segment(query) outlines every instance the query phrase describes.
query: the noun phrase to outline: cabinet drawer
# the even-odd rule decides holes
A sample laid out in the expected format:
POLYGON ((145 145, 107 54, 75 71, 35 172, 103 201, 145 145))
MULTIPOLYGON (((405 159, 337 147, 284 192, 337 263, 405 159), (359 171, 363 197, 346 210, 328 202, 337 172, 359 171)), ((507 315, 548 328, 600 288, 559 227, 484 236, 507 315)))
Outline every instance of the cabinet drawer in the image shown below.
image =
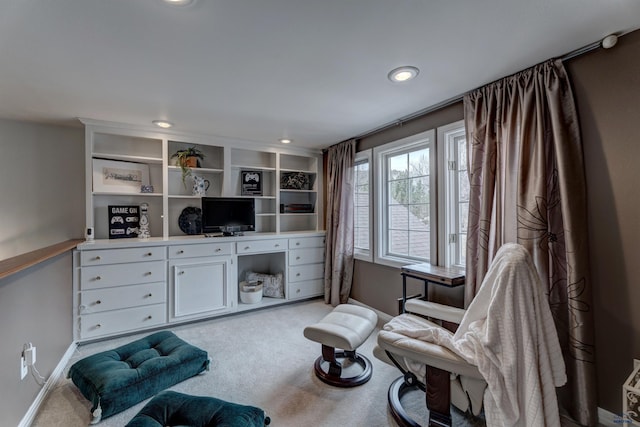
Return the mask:
POLYGON ((158 247, 130 248, 81 251, 81 266, 88 266, 121 263, 130 263, 143 261, 166 260, 166 246, 160 246, 158 247))
POLYGON ((119 309, 162 303, 166 301, 166 288, 164 282, 152 283, 83 291, 80 296, 79 314, 87 314, 119 309))
POLYGON ((297 299, 310 297, 324 294, 324 282, 321 278, 317 280, 302 282, 297 282, 290 284, 288 298, 291 299, 297 299))
POLYGON ((297 265, 317 263, 322 263, 324 260, 324 250, 326 250, 323 247, 319 248, 295 249, 289 251, 289 265, 297 265))
POLYGON ((80 316, 80 334, 83 339, 106 335, 114 334, 157 326, 166 323, 166 303, 118 310, 100 313, 84 315, 80 316))
POLYGON ((251 241, 239 242, 236 243, 237 247, 236 248, 238 254, 254 253, 258 252, 262 252, 285 251, 288 244, 287 239, 270 239, 268 240, 251 241))
POLYGON ((289 269, 289 274, 288 281, 293 282, 304 281, 324 278, 324 264, 323 263, 319 264, 314 264, 291 267, 289 269))
POLYGON ((316 247, 324 247, 325 243, 325 236, 316 236, 318 237, 295 238, 289 239, 289 249, 305 248, 316 247))
POLYGON ((154 261, 129 264, 116 264, 82 268, 80 274, 80 284, 81 290, 96 289, 100 288, 162 281, 166 280, 166 261, 154 261))
POLYGON ((177 259, 195 257, 215 256, 222 255, 231 255, 232 251, 232 243, 222 243, 218 244, 211 243, 207 244, 201 244, 181 245, 169 246, 169 259, 177 259))

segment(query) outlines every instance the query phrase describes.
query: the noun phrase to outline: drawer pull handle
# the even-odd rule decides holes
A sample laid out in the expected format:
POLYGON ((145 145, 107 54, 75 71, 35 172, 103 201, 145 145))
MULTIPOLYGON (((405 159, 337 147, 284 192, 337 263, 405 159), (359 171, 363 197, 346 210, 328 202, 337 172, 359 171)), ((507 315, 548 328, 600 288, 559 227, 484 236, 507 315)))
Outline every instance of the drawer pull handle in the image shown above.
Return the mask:
POLYGON ((148 271, 150 272, 146 272, 145 275, 145 276, 149 276, 152 275, 152 272, 148 271))
POLYGON ((221 250, 221 248, 217 248, 216 247, 215 252, 220 252, 221 250))
POLYGON ((298 256, 297 255, 296 260, 300 260, 300 258, 302 257, 298 256))
POLYGON ((101 324, 97 324, 96 326, 96 330, 97 329, 101 328, 102 325, 101 324))
POLYGON ((101 304, 101 300, 97 300, 96 303, 96 304, 100 305, 98 304, 101 304))
POLYGON ((302 274, 300 273, 298 273, 297 272, 296 277, 298 277, 302 274))
POLYGON ((297 288, 296 293, 300 293, 301 291, 302 290, 298 289, 297 288))
POLYGON ((180 250, 176 253, 179 254, 184 254, 184 250, 180 250))
POLYGON ((150 293, 145 296, 149 298, 153 296, 152 293, 150 293))
POLYGON ((300 244, 300 242, 296 242, 296 246, 299 246, 300 244))
POLYGON ((152 316, 150 315, 148 316, 147 316, 146 320, 151 320, 152 318, 152 316))
POLYGON ((250 246, 247 246, 243 249, 245 250, 249 250, 250 248, 250 246))
POLYGON ((149 257, 153 255, 152 252, 148 252, 150 253, 146 253, 146 256, 150 256, 149 257))
POLYGON ((101 258, 100 256, 99 256, 97 256, 93 259, 97 261, 102 259, 101 258))
POLYGON ((182 275, 186 272, 184 271, 178 271, 180 272, 177 274, 182 275))
POLYGON ((101 280, 101 276, 96 276, 95 279, 96 281, 100 281, 101 280))
POLYGON ((275 247, 279 247, 281 245, 279 244, 275 244, 275 247))

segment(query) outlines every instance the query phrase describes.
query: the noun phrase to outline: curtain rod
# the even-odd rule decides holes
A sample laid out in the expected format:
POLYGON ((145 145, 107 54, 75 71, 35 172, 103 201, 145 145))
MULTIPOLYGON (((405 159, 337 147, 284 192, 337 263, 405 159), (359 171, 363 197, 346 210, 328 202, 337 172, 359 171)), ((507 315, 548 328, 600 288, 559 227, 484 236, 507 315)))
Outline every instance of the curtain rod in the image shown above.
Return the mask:
MULTIPOLYGON (((356 136, 340 142, 338 144, 354 139, 357 140, 365 138, 394 127, 401 126, 405 123, 412 120, 462 101, 465 94, 464 92, 463 94, 453 97, 441 102, 408 115, 360 134, 356 136)), ((560 57, 563 62, 574 58, 594 50, 600 47, 602 42, 601 41, 597 41, 572 51, 560 57)))

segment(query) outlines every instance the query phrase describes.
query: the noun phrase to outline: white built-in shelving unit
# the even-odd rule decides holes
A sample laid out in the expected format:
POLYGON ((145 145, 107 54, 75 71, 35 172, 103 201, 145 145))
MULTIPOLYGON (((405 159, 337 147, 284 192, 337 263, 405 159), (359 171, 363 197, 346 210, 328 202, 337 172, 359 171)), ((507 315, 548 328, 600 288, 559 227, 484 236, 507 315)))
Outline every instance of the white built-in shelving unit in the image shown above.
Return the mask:
POLYGON ((178 150, 194 146, 203 152, 204 156, 198 168, 193 168, 192 173, 207 180, 209 185, 206 195, 216 197, 251 197, 255 199, 256 215, 256 233, 269 233, 315 231, 321 230, 322 192, 321 152, 258 143, 214 136, 190 134, 88 119, 80 119, 85 126, 86 154, 86 226, 94 228, 95 239, 108 239, 108 205, 138 205, 145 202, 149 205, 150 236, 165 238, 184 235, 178 224, 178 218, 186 207, 200 207, 200 197, 191 195, 192 179, 188 177, 183 185, 181 170, 172 156, 178 150), (149 184, 153 186, 153 193, 146 193, 125 191, 119 192, 94 187, 94 160, 101 160, 140 163, 149 167, 149 184), (262 176, 262 195, 242 195, 242 171, 259 171, 262 176), (310 184, 301 189, 283 186, 283 179, 293 173, 303 173, 310 184))

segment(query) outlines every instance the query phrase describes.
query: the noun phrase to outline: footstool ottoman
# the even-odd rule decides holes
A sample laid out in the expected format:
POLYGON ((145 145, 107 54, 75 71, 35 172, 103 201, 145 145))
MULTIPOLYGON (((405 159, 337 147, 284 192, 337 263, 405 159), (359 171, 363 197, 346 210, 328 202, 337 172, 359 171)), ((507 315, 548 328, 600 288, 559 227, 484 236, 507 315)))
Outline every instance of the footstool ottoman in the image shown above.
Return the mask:
POLYGON ((337 306, 319 322, 304 329, 304 336, 311 340, 322 344, 322 355, 315 361, 314 370, 319 379, 328 384, 341 387, 354 387, 365 383, 372 377, 372 363, 365 357, 356 353, 356 349, 370 336, 377 323, 377 317, 376 313, 365 307, 347 304, 342 304, 337 306), (356 375, 348 377, 342 377, 343 371, 343 364, 337 359, 342 359, 360 365, 361 371, 356 375), (323 364, 328 361, 328 369, 323 369, 323 364), (336 348, 344 350, 336 353, 336 348))
POLYGON ((125 427, 157 427, 174 426, 207 427, 224 426, 261 427, 270 424, 270 418, 265 416, 264 411, 256 407, 241 405, 224 401, 213 397, 196 396, 170 391, 163 391, 150 400, 125 427))
POLYGON ((91 424, 97 423, 101 420, 126 409, 156 394, 156 393, 208 369, 210 363, 207 352, 185 342, 169 331, 161 331, 114 349, 86 357, 72 365, 67 375, 92 404, 91 412, 92 416, 91 424))

